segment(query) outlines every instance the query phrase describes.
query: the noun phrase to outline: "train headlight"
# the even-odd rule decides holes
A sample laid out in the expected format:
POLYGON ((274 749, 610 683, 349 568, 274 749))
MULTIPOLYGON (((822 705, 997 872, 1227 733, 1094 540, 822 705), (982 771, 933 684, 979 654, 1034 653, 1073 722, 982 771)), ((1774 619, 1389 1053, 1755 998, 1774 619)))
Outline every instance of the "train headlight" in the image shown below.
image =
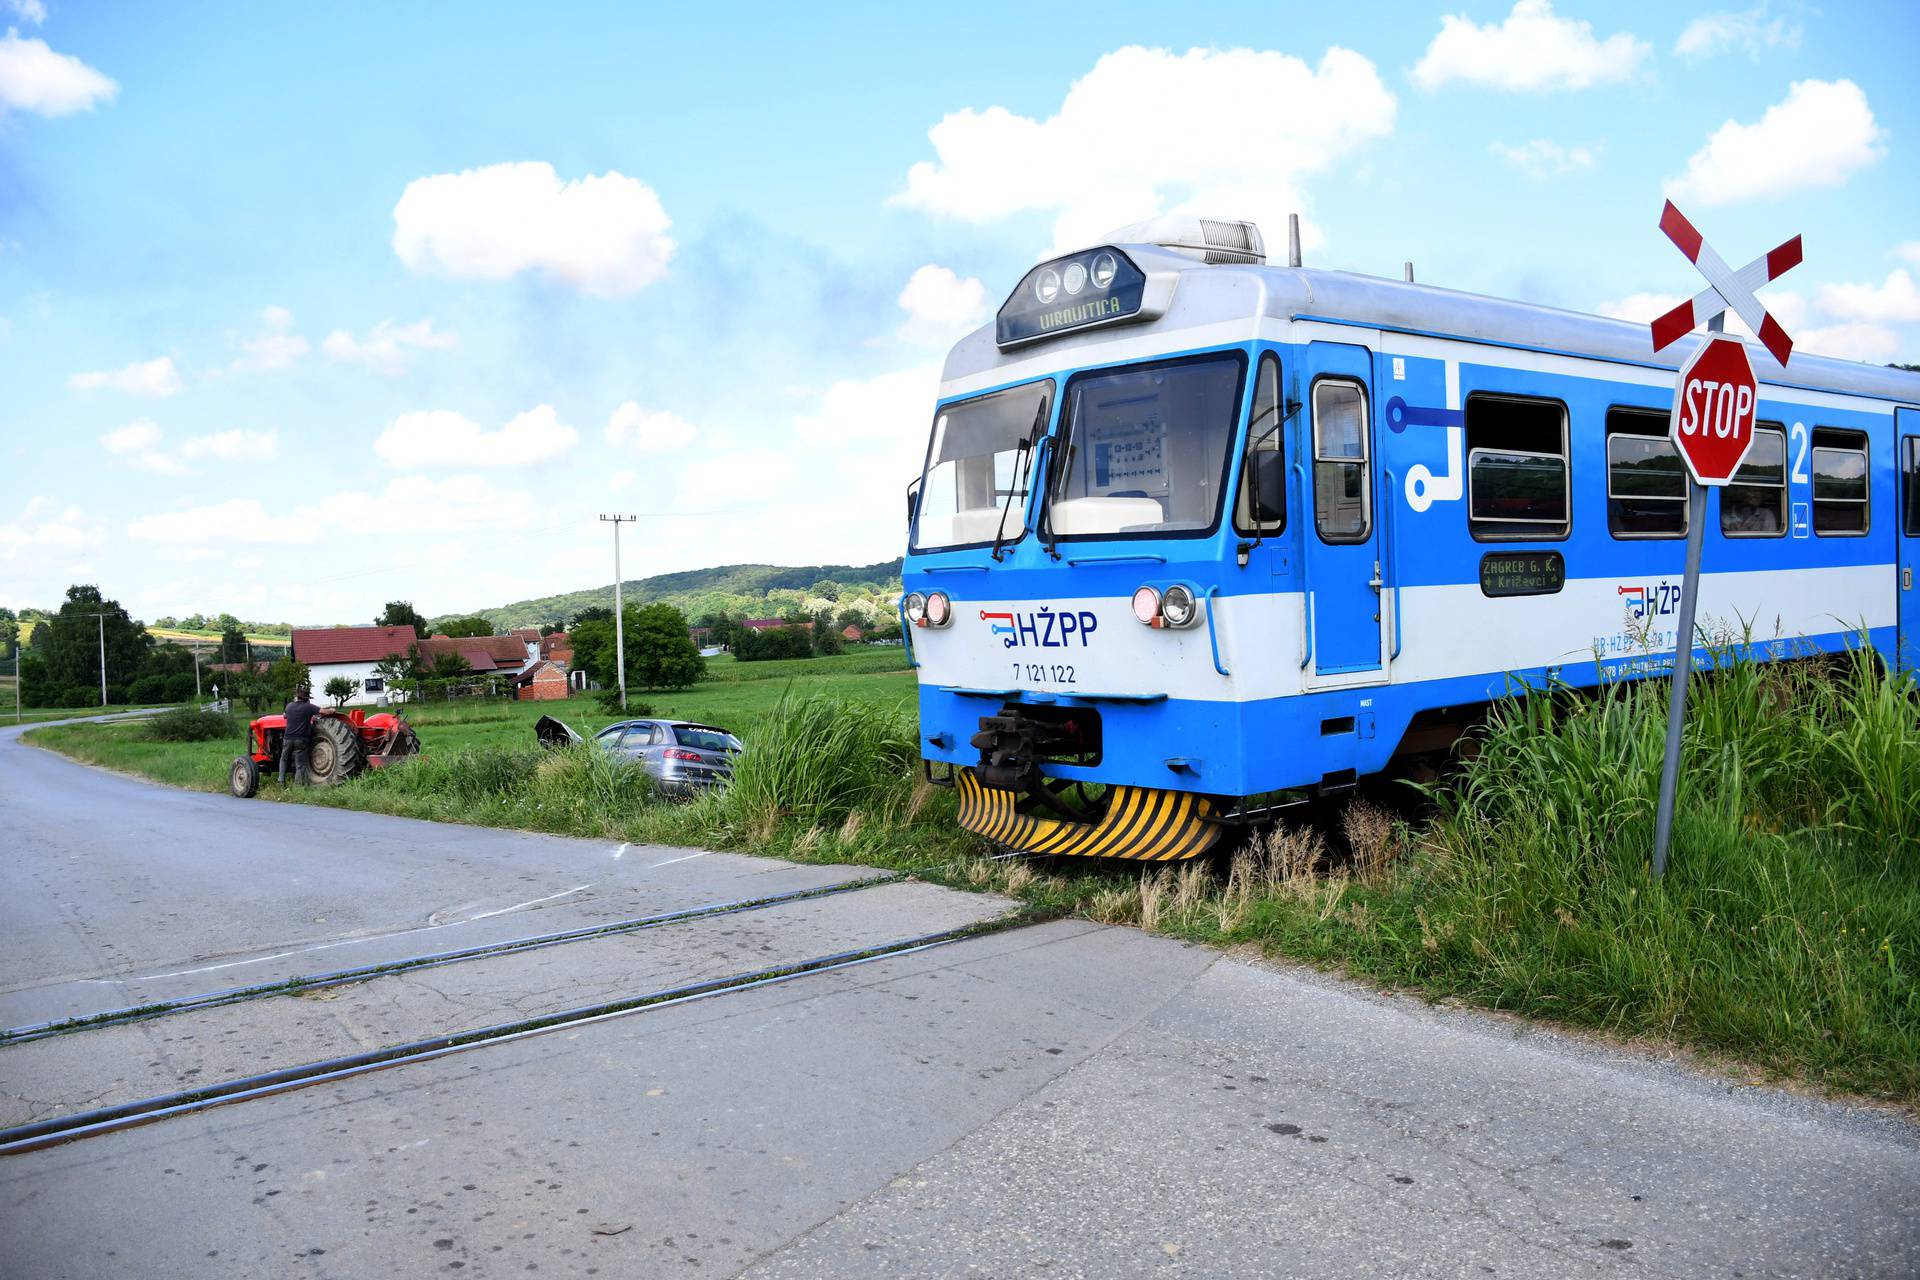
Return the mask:
POLYGON ((1117 261, 1113 254, 1108 252, 1101 252, 1094 259, 1089 272, 1090 279, 1095 288, 1105 290, 1110 286, 1117 272, 1117 261))
POLYGON ((1199 612, 1194 594, 1191 589, 1183 585, 1174 585, 1167 589, 1161 601, 1161 615, 1167 627, 1184 628, 1194 624, 1199 612))
POLYGON ((925 625, 927 606, 927 601, 925 596, 917 591, 906 596, 903 605, 908 620, 911 625, 918 626, 925 625))
POLYGON ((1153 586, 1143 585, 1136 590, 1132 597, 1132 610, 1137 619, 1145 625, 1156 627, 1162 625, 1161 616, 1161 595, 1153 586))
POLYGON ((1088 271, 1082 263, 1076 261, 1068 264, 1063 273, 1063 287, 1068 295, 1078 295, 1085 286, 1088 276, 1088 271))
POLYGON ((1055 301, 1059 294, 1061 286, 1061 280, 1058 272, 1051 268, 1042 271, 1035 281, 1034 288, 1036 297, 1044 306, 1055 301))
POLYGON ((928 595, 925 605, 926 625, 933 628, 941 628, 949 625, 952 619, 951 600, 945 592, 935 591, 928 595))

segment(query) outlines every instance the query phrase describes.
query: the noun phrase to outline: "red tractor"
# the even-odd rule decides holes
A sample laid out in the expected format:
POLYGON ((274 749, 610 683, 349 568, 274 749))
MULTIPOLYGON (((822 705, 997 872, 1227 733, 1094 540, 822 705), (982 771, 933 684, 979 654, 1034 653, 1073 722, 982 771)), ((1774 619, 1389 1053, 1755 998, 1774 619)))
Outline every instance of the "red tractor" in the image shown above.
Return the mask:
MULTIPOLYGON (((359 708, 350 711, 322 710, 314 719, 307 780, 315 786, 332 786, 357 775, 367 768, 379 768, 421 751, 420 739, 404 719, 387 711, 370 714, 359 708)), ((278 767, 285 730, 284 714, 261 716, 249 724, 248 753, 235 758, 230 769, 230 791, 240 799, 257 793, 261 771, 278 767)))

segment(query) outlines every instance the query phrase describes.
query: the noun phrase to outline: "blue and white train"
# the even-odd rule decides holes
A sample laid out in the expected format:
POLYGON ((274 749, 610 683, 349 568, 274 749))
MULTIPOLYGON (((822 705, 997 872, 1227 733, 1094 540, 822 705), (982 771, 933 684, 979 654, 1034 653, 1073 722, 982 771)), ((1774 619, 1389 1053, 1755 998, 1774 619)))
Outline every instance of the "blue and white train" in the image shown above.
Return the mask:
MULTIPOLYGON (((1425 752, 1444 751, 1476 711, 1520 683, 1583 686, 1670 669, 1689 515, 1683 468, 1667 437, 1674 373, 1691 340, 1654 355, 1646 326, 1362 275, 1268 265, 1252 225, 1179 218, 1138 228, 1029 270, 990 324, 960 341, 947 359, 923 474, 912 492, 902 606, 918 677, 922 750, 930 774, 954 780, 963 825, 1008 849, 1040 854, 1168 860, 1193 856, 1282 792, 1333 792, 1425 752)), ((1740 474, 1707 503, 1700 625, 1764 639, 1763 656, 1841 648, 1862 633, 1892 664, 1920 666, 1920 597, 1913 590, 1920 510, 1920 374, 1802 354, 1785 368, 1750 346, 1761 387, 1756 441, 1740 474)))

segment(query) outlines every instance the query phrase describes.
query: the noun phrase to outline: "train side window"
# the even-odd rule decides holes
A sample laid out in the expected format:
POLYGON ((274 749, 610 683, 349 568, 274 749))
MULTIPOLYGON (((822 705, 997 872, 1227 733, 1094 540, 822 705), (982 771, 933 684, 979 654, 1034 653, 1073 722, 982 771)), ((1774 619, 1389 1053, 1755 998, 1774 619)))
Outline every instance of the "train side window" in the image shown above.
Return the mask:
POLYGON ((1683 462, 1669 437, 1669 414, 1616 408, 1608 412, 1606 424, 1608 520, 1610 533, 1617 538, 1668 538, 1684 536, 1687 531, 1687 478, 1683 462))
POLYGON ((1907 436, 1904 440, 1904 468, 1905 532, 1906 536, 1920 536, 1920 436, 1907 436))
POLYGON ((1565 407, 1560 402, 1498 395, 1470 395, 1465 410, 1470 530, 1477 540, 1555 540, 1565 538, 1570 530, 1569 470, 1565 407))
POLYGON ((1261 358, 1248 429, 1248 449, 1236 504, 1235 529, 1244 534, 1272 534, 1284 530, 1286 521, 1286 478, 1282 393, 1279 360, 1271 352, 1261 358), (1256 527, 1252 507, 1256 474, 1262 518, 1256 527))
POLYGON ((1315 518, 1320 538, 1329 543, 1357 543, 1369 536, 1371 523, 1366 392, 1359 383, 1326 377, 1313 384, 1313 410, 1315 518))
POLYGON ((1814 428, 1811 439, 1813 528, 1819 536, 1859 536, 1868 533, 1870 523, 1866 439, 1863 433, 1814 428))
POLYGON ((1787 529, 1788 479, 1786 465, 1786 433, 1783 423, 1757 423, 1754 442, 1730 484, 1720 490, 1720 524, 1723 537, 1782 537, 1787 529))

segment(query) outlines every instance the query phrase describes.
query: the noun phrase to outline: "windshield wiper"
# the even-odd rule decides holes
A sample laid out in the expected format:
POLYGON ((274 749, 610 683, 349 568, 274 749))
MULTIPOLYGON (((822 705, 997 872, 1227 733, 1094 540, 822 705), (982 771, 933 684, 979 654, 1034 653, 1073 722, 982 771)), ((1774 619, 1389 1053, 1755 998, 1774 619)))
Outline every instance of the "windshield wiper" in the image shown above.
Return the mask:
POLYGON ((996 563, 1003 559, 1003 548, 1006 536, 1006 525, 1015 493, 1024 495, 1027 491, 1025 487, 1030 475, 1033 456, 1045 427, 1048 405, 1044 397, 1036 411, 1029 433, 1019 441, 1015 475, 1011 479, 996 527, 996 533, 991 554, 996 563))

